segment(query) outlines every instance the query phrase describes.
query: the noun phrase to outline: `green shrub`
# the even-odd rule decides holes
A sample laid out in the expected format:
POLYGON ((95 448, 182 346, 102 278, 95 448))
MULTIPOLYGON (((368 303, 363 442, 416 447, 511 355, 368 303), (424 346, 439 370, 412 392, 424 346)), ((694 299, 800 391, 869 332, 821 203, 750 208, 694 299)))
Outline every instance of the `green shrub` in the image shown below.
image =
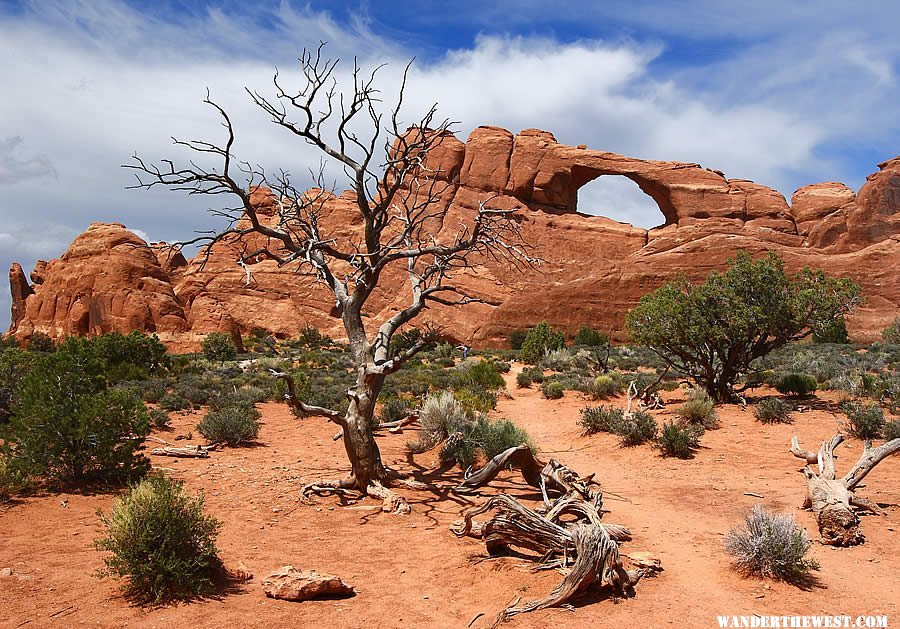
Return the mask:
POLYGON ((27 484, 27 478, 21 469, 13 464, 9 457, 0 454, 0 504, 9 501, 14 494, 24 488, 27 484))
POLYGON ((166 383, 161 380, 148 380, 131 383, 128 384, 134 387, 137 394, 146 402, 156 404, 160 402, 162 398, 166 395, 167 391, 166 383))
POLYGON ((621 437, 623 445, 628 446, 635 446, 656 439, 658 428, 656 420, 648 413, 640 410, 634 412, 629 416, 625 414, 622 421, 618 427, 616 434, 621 437))
POLYGON ((701 425, 705 429, 711 429, 718 426, 718 419, 713 402, 703 390, 695 390, 691 397, 676 410, 675 414, 686 423, 692 425, 701 425))
POLYGON ((159 401, 160 408, 161 408, 167 411, 178 411, 191 408, 191 404, 190 401, 180 394, 175 392, 171 392, 165 394, 159 401))
POLYGON ((440 393, 429 395, 425 400, 420 411, 419 420, 421 427, 419 439, 407 445, 412 452, 423 452, 446 440, 452 435, 465 433, 474 420, 472 416, 454 396, 451 392, 445 391, 440 393))
POLYGON ((664 422, 657 444, 663 456, 670 456, 684 459, 691 458, 699 444, 704 431, 702 424, 692 425, 680 422, 664 422))
POLYGON ((513 331, 513 332, 509 334, 509 340, 510 346, 512 350, 521 350, 521 349, 529 331, 523 330, 513 331))
POLYGON ((170 418, 168 413, 162 409, 153 409, 149 411, 149 420, 150 424, 154 429, 161 430, 166 430, 170 428, 170 418))
POLYGON ((260 414, 256 408, 249 404, 236 404, 208 412, 197 426, 198 431, 211 443, 223 443, 230 446, 237 446, 243 443, 255 440, 258 435, 260 426, 258 421, 260 414))
POLYGON ((753 411, 755 419, 765 424, 780 423, 792 423, 791 412, 794 410, 791 404, 779 398, 773 397, 768 397, 759 401, 755 406, 753 411))
POLYGON ((540 383, 544 382, 544 374, 543 369, 537 366, 523 368, 522 372, 528 375, 532 382, 536 383, 540 383))
POLYGON ((511 370, 511 365, 509 362, 502 360, 493 360, 492 362, 498 371, 503 374, 508 374, 511 370))
POLYGON ((318 329, 308 324, 299 330, 298 341, 299 346, 314 350, 333 345, 333 340, 329 337, 322 334, 318 329))
POLYGON ((486 413, 494 409, 497 403, 497 396, 494 391, 479 389, 464 388, 454 390, 453 395, 463 406, 466 411, 473 412, 479 412, 486 413))
POLYGON ((747 516, 743 527, 731 529, 726 537, 725 546, 727 552, 732 556, 736 569, 744 574, 760 577, 779 579, 793 583, 802 583, 810 580, 810 571, 819 569, 818 562, 805 557, 812 545, 804 529, 798 526, 791 514, 773 514, 756 504, 747 516))
POLYGON ((813 341, 817 343, 848 344, 850 341, 845 319, 842 315, 817 327, 813 330, 813 341))
POLYGON ((201 343, 201 349, 205 357, 209 360, 222 362, 235 359, 237 352, 237 347, 229 334, 225 333, 210 333, 205 337, 201 343))
POLYGON ((19 349, 19 343, 17 338, 11 334, 5 334, 0 333, 0 353, 1 353, 8 349, 19 349))
POLYGON ((9 425, 4 433, 6 456, 12 457, 11 463, 28 476, 38 476, 54 482, 75 483, 88 480, 105 481, 121 481, 143 475, 149 468, 149 461, 139 452, 150 429, 145 405, 132 392, 108 388, 103 374, 104 364, 89 345, 63 343, 57 352, 40 356, 19 384, 9 425))
POLYGON ((550 351, 565 348, 565 338, 562 332, 557 330, 552 329, 548 323, 545 321, 537 325, 528 332, 522 344, 520 352, 520 359, 524 362, 531 364, 535 364, 541 361, 545 354, 550 351))
POLYGON ((386 400, 382 406, 379 419, 381 423, 388 423, 403 420, 409 413, 412 403, 408 400, 402 398, 392 397, 386 400))
POLYGON ((548 381, 541 384, 542 395, 547 399, 561 399, 564 395, 564 387, 562 383, 557 381, 548 381))
POLYGON ((155 334, 149 336, 141 332, 133 331, 127 335, 116 333, 105 334, 92 338, 87 341, 95 346, 99 357, 106 362, 108 371, 124 374, 120 377, 110 377, 111 380, 132 379, 123 377, 130 371, 138 373, 156 373, 164 368, 167 362, 166 349, 155 334))
POLYGON ((479 456, 488 460, 510 448, 526 444, 532 451, 536 451, 527 433, 512 422, 506 419, 492 420, 483 415, 478 415, 472 423, 467 425, 464 431, 450 435, 442 448, 440 455, 442 461, 447 463, 454 462, 466 470, 477 462, 479 456))
POLYGON ((776 389, 783 394, 801 397, 809 395, 817 390, 817 383, 816 378, 808 374, 796 373, 784 374, 776 384, 776 389))
POLYGON ((900 345, 900 315, 894 321, 883 330, 882 335, 883 341, 887 344, 896 345, 900 345))
POLYGON ((608 341, 608 337, 600 331, 583 326, 578 331, 572 343, 573 347, 602 347, 607 345, 608 341))
POLYGON ((882 408, 877 404, 865 404, 854 401, 849 401, 841 405, 842 412, 848 417, 844 427, 848 433, 862 440, 874 440, 880 436, 885 426, 885 420, 882 408))
POLYGON ((578 423, 584 428, 584 434, 593 434, 599 432, 606 432, 616 434, 621 430, 621 426, 624 420, 624 409, 604 405, 595 407, 585 407, 581 412, 581 418, 578 423))
POLYGON ((551 371, 562 372, 566 372, 570 370, 574 367, 574 356, 565 348, 549 350, 539 362, 540 366, 551 371))
POLYGON ((32 352, 51 353, 55 351, 56 345, 50 336, 41 332, 34 332, 29 338, 27 342, 27 349, 32 352))
POLYGON ((516 379, 517 386, 520 388, 529 388, 533 382, 529 372, 523 370, 517 374, 516 379))
POLYGON ((9 348, 0 353, 0 425, 7 423, 12 415, 14 405, 19 392, 19 386, 21 381, 33 367, 39 355, 24 351, 17 348, 9 348))
POLYGON ((214 592, 216 574, 221 570, 221 563, 217 555, 216 539, 222 523, 204 513, 204 495, 192 496, 185 492, 183 483, 154 474, 132 488, 129 492, 115 501, 109 515, 100 514, 105 533, 93 543, 97 549, 112 554, 104 558, 106 568, 100 574, 126 580, 122 587, 126 596, 141 604, 158 604, 174 600, 186 600, 214 592))
POLYGON ((623 390, 623 383, 609 375, 599 375, 590 381, 587 386, 585 392, 594 400, 606 399, 621 394, 623 390))
POLYGON ((453 374, 451 381, 451 386, 455 388, 464 388, 494 390, 505 388, 505 380, 494 362, 484 360, 480 360, 474 363, 461 365, 453 374))
POLYGON ((890 441, 895 439, 900 438, 900 420, 893 420, 885 423, 882 431, 884 437, 886 441, 890 441))

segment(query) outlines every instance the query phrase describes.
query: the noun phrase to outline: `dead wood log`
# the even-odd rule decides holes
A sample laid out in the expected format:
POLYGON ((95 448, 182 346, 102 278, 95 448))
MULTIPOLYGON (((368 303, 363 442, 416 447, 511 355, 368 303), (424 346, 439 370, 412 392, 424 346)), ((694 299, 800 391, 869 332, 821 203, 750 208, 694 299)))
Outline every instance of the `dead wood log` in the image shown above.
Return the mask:
POLYGON ((855 545, 863 542, 864 538, 859 526, 859 518, 852 506, 879 514, 883 513, 876 504, 853 493, 855 489, 863 478, 880 462, 888 456, 900 451, 900 437, 875 448, 866 440, 864 450, 859 460, 844 477, 837 479, 834 450, 845 440, 842 435, 838 434, 822 443, 817 453, 801 449, 797 436, 792 437, 790 453, 806 462, 803 472, 807 479, 808 493, 803 506, 812 509, 816 516, 819 530, 823 544, 839 546, 855 545), (814 463, 817 468, 815 472, 811 467, 814 463))
POLYGON ((150 454, 157 456, 164 456, 182 458, 208 458, 211 448, 198 445, 196 446, 178 447, 170 446, 152 449, 150 454))
POLYGON ((489 499, 485 503, 466 512, 462 521, 456 523, 450 529, 458 536, 470 535, 484 540, 489 556, 507 555, 513 548, 531 551, 538 559, 537 569, 561 569, 566 576, 560 584, 546 596, 520 606, 515 603, 500 612, 494 624, 498 624, 515 615, 562 604, 596 582, 611 585, 615 595, 630 595, 633 587, 644 574, 660 570, 657 563, 652 568, 642 565, 631 571, 625 570, 619 554, 617 540, 630 540, 630 532, 624 527, 600 523, 600 513, 592 503, 564 496, 557 499, 545 516, 527 507, 511 496, 500 494, 489 499), (495 512, 489 521, 482 523, 475 522, 474 517, 489 511, 495 512), (568 524, 560 520, 564 514, 579 518, 568 524))
POLYGON ((541 490, 546 508, 550 507, 549 494, 578 497, 594 504, 598 511, 602 502, 602 493, 592 474, 583 478, 559 461, 552 459, 546 464, 537 459, 526 444, 510 448, 491 459, 485 466, 473 473, 467 472, 464 481, 454 489, 458 493, 469 493, 490 483, 503 469, 516 468, 521 472, 526 483, 541 490))

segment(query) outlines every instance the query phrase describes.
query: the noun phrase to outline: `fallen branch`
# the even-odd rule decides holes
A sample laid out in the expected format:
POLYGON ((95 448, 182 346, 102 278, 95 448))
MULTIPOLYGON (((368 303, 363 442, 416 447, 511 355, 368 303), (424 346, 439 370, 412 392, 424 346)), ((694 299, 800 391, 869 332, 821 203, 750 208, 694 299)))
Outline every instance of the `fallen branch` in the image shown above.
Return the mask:
POLYGON ((170 446, 159 448, 154 448, 150 453, 151 455, 184 458, 209 458, 209 452, 214 448, 198 445, 196 446, 178 447, 170 446))
POLYGON ((859 519, 852 506, 878 514, 883 514, 877 504, 854 494, 854 490, 870 471, 886 457, 900 451, 900 437, 873 449, 870 441, 865 442, 863 454, 847 474, 840 479, 836 478, 835 458, 834 451, 845 440, 839 433, 829 440, 822 443, 817 453, 801 449, 797 436, 792 437, 790 452, 796 457, 805 461, 806 465, 802 470, 807 479, 808 494, 803 506, 814 511, 823 543, 828 545, 843 546, 855 545, 864 542, 864 537, 859 528, 859 519), (816 472, 811 467, 814 463, 818 467, 816 472))

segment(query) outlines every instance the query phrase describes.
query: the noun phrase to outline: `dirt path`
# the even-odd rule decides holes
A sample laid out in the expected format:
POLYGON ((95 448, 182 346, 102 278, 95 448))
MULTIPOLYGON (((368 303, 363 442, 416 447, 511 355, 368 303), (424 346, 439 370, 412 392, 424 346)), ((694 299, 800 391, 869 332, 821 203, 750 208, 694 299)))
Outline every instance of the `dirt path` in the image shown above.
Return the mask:
MULTIPOLYGON (((478 613, 485 613, 473 626, 488 626, 496 613, 517 595, 526 600, 542 596, 559 582, 558 574, 530 572, 514 558, 475 563, 484 547, 473 540, 457 540, 447 528, 471 502, 446 491, 460 473, 434 474, 435 455, 407 456, 404 445, 416 432, 380 438, 386 461, 401 469, 418 472, 438 485, 432 492, 404 492, 415 510, 408 518, 381 514, 374 500, 342 507, 327 499, 312 507, 295 500, 299 487, 309 480, 346 474, 342 445, 333 441, 334 426, 318 419, 296 421, 283 404, 261 404, 264 422, 258 447, 225 450, 205 460, 154 459, 193 488, 206 491, 208 511, 224 522, 219 544, 226 566, 242 561, 256 573, 255 579, 216 599, 150 610, 129 607, 120 597, 113 581, 92 576, 103 562, 90 543, 99 533, 96 509, 109 509, 112 495, 52 495, 28 498, 0 511, 0 568, 11 567, 13 576, 0 579, 0 626, 265 627, 466 627, 478 613), (357 588, 357 595, 351 599, 290 603, 264 598, 258 581, 270 571, 286 564, 337 574, 357 588)), ((695 460, 664 459, 648 446, 623 449, 612 435, 582 436, 576 422, 585 401, 575 392, 558 401, 543 400, 538 390, 516 390, 512 373, 508 378, 512 399, 502 399, 495 414, 512 419, 530 431, 544 458, 554 456, 582 473, 596 472, 607 492, 608 521, 630 526, 636 539, 622 548, 654 552, 662 561, 665 572, 640 584, 633 600, 582 600, 574 611, 554 608, 514 618, 509 627, 668 627, 715 627, 718 614, 886 614, 897 623, 900 600, 898 538, 900 507, 890 506, 887 517, 864 517, 865 545, 839 551, 816 544, 812 552, 822 565, 822 587, 807 592, 788 585, 740 578, 732 572, 722 548, 724 534, 758 499, 743 493, 758 493, 764 506, 791 512, 815 535, 813 515, 799 510, 805 488, 798 464, 786 451, 794 433, 810 448, 834 433, 838 418, 826 408, 796 414, 795 426, 762 426, 737 406, 721 409, 722 429, 708 432, 695 460)), ((863 495, 891 505, 900 504, 900 457, 883 462, 867 480, 863 495)), ((191 431, 200 415, 175 416, 168 438, 191 431)), ((535 497, 511 472, 496 487, 520 496, 535 497)), ((850 438, 837 465, 848 466, 862 446, 850 438)), ((655 413, 660 420, 670 417, 670 409, 655 413)))

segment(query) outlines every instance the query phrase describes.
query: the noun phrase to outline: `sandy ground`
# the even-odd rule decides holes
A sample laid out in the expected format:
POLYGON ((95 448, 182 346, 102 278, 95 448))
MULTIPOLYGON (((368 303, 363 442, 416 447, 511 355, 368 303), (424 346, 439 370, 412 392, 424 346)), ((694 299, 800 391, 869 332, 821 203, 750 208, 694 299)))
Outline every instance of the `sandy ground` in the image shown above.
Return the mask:
MULTIPOLYGON (((411 516, 384 515, 372 499, 343 508, 327 498, 312 506, 297 502, 298 489, 309 479, 343 477, 347 469, 341 444, 333 441, 334 426, 320 419, 296 420, 281 403, 262 404, 263 420, 259 446, 226 450, 204 460, 157 459, 153 461, 207 496, 207 510, 224 522, 218 545, 226 567, 244 561, 256 578, 212 599, 154 609, 131 607, 120 597, 115 581, 95 577, 103 559, 91 542, 100 532, 96 510, 110 508, 113 495, 56 494, 27 498, 0 510, 0 568, 12 568, 13 575, 0 580, 0 627, 83 626, 128 627, 466 627, 479 614, 472 627, 488 627, 497 612, 517 596, 527 601, 549 592, 562 577, 551 572, 533 573, 516 558, 478 562, 484 546, 473 539, 459 540, 447 529, 463 510, 483 498, 460 498, 447 491, 460 474, 434 472, 435 455, 408 456, 404 446, 416 431, 379 438, 386 462, 432 484, 431 492, 402 491, 414 508, 411 516), (258 581, 272 570, 287 564, 339 575, 357 589, 355 598, 294 603, 266 599, 258 581)), ((898 530, 900 519, 900 458, 885 460, 867 479, 862 494, 888 506, 886 517, 864 516, 865 545, 838 550, 815 544, 811 553, 821 564, 821 587, 806 591, 785 584, 742 578, 733 572, 722 549, 724 534, 756 503, 794 514, 815 538, 815 518, 799 509, 806 487, 797 462, 787 451, 792 433, 811 449, 834 433, 839 420, 827 395, 806 412, 796 413, 794 426, 763 426, 737 406, 720 409, 721 429, 707 433, 694 460, 663 459, 649 445, 623 449, 611 435, 582 436, 577 421, 585 399, 570 391, 563 400, 547 401, 535 390, 517 390, 510 374, 511 399, 502 399, 495 414, 515 420, 532 434, 544 458, 555 457, 582 473, 596 472, 606 491, 607 520, 631 527, 635 538, 622 549, 648 551, 661 559, 665 572, 638 584, 636 598, 614 601, 597 594, 577 602, 575 608, 545 610, 513 618, 509 627, 715 627, 717 614, 887 614, 892 624, 900 622, 898 530)), ((511 472, 503 472, 495 488, 532 501, 536 494, 511 472)), ((200 415, 174 415, 173 432, 160 433, 166 440, 190 431, 200 415)), ((839 472, 855 460, 863 445, 852 438, 840 448, 839 472)), ((675 404, 655 413, 660 421, 671 416, 675 404)))

